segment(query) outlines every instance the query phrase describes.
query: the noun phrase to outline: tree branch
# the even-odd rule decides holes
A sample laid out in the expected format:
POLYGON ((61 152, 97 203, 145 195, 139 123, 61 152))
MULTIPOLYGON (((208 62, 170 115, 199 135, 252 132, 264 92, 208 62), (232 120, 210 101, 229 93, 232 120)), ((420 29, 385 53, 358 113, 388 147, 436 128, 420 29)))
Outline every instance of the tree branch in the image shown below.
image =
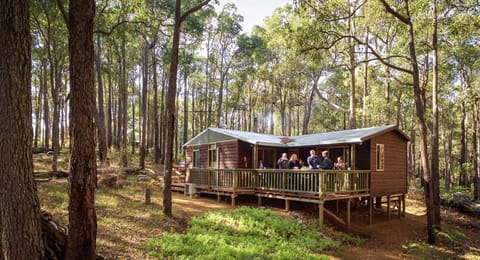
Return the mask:
POLYGON ((398 19, 405 24, 411 24, 411 22, 409 18, 402 15, 398 12, 393 9, 385 0, 380 0, 380 1, 383 5, 388 13, 392 14, 394 16, 398 19))
POLYGON ((69 22, 67 21, 69 21, 67 13, 62 1, 63 0, 56 0, 58 6, 63 18, 65 23, 68 29, 69 26, 69 22))
POLYGON ((211 0, 205 0, 187 11, 182 15, 181 15, 180 19, 180 23, 181 23, 191 14, 199 10, 204 6, 208 4, 211 0))

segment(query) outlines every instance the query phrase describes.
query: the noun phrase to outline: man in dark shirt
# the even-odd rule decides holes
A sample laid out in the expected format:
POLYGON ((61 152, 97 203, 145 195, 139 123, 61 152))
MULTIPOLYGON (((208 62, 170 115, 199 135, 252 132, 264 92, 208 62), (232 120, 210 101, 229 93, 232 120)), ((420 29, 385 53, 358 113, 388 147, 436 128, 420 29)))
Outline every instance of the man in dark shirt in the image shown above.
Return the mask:
POLYGON ((327 152, 326 150, 322 152, 322 160, 320 164, 320 168, 323 169, 331 169, 333 168, 333 164, 329 157, 328 156, 328 150, 327 152))

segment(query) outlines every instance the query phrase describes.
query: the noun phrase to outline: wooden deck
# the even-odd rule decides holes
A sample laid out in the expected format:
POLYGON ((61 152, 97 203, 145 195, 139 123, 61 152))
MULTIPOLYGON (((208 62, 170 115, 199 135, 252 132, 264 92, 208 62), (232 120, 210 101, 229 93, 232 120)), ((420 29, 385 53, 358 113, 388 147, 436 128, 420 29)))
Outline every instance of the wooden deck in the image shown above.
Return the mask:
POLYGON ((227 196, 231 197, 232 206, 235 206, 236 198, 241 195, 252 195, 257 196, 259 205, 262 205, 262 198, 273 198, 285 200, 285 209, 289 211, 290 201, 299 201, 319 204, 320 213, 320 227, 323 223, 323 216, 325 212, 348 227, 350 224, 350 199, 364 197, 368 198, 371 206, 370 189, 370 171, 358 170, 282 170, 272 169, 268 170, 260 169, 190 169, 187 183, 172 183, 172 190, 183 192, 185 191, 185 185, 194 185, 195 187, 192 192, 200 194, 216 194, 219 201, 221 196, 227 196), (331 212, 324 208, 325 201, 339 201, 342 200, 347 200, 347 219, 343 220, 336 216, 331 212))
MULTIPOLYGON (((369 194, 369 182, 370 172, 359 170, 332 170, 328 171, 310 170, 278 170, 274 169, 270 170, 244 169, 190 169, 189 176, 187 182, 195 184, 197 193, 204 193, 219 192, 233 194, 256 194, 262 196, 276 195, 289 196, 293 198, 303 198, 311 200, 333 200, 347 196, 351 196, 356 197, 369 194)), ((173 190, 184 191, 184 183, 173 183, 173 190)))

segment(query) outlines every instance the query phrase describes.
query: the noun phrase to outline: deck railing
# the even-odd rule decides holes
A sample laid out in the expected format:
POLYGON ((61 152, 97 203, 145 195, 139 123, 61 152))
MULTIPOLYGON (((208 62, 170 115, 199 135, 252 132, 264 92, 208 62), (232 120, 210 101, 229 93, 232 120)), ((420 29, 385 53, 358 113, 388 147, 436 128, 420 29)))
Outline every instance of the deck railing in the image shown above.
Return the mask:
POLYGON ((192 168, 190 172, 189 182, 201 186, 209 186, 215 188, 253 189, 282 192, 315 193, 321 195, 332 193, 353 193, 366 192, 370 190, 369 183, 370 171, 366 170, 283 170, 273 169, 269 170, 259 169, 206 169, 192 168))

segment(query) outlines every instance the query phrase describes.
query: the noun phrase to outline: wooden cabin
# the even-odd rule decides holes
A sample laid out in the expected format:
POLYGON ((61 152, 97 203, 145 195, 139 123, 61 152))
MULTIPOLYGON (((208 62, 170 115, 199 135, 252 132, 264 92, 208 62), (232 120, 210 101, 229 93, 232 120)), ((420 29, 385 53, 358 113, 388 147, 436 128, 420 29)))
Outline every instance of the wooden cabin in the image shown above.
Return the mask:
POLYGON ((290 201, 305 201, 319 204, 320 224, 323 224, 323 214, 327 213, 340 222, 348 226, 350 222, 350 200, 361 198, 368 201, 370 212, 370 224, 372 220, 373 198, 379 206, 382 202, 387 204, 387 213, 389 217, 392 206, 400 213, 404 214, 405 207, 404 203, 407 190, 407 145, 409 138, 395 125, 383 126, 321 133, 290 137, 216 128, 208 128, 189 141, 184 145, 187 171, 187 184, 174 183, 173 186, 188 193, 210 193, 219 196, 231 196, 233 206, 237 197, 241 195, 254 195, 258 197, 258 203, 262 204, 262 197, 284 199, 287 211, 290 201), (338 156, 342 156, 347 166, 344 170, 311 170, 307 169, 289 170, 278 170, 277 161, 282 153, 296 153, 301 160, 306 161, 312 148, 319 155, 326 149, 332 162, 336 162, 338 156), (347 201, 347 220, 341 219, 323 206, 328 201, 347 201), (264 168, 258 169, 259 160, 263 161, 264 168))

